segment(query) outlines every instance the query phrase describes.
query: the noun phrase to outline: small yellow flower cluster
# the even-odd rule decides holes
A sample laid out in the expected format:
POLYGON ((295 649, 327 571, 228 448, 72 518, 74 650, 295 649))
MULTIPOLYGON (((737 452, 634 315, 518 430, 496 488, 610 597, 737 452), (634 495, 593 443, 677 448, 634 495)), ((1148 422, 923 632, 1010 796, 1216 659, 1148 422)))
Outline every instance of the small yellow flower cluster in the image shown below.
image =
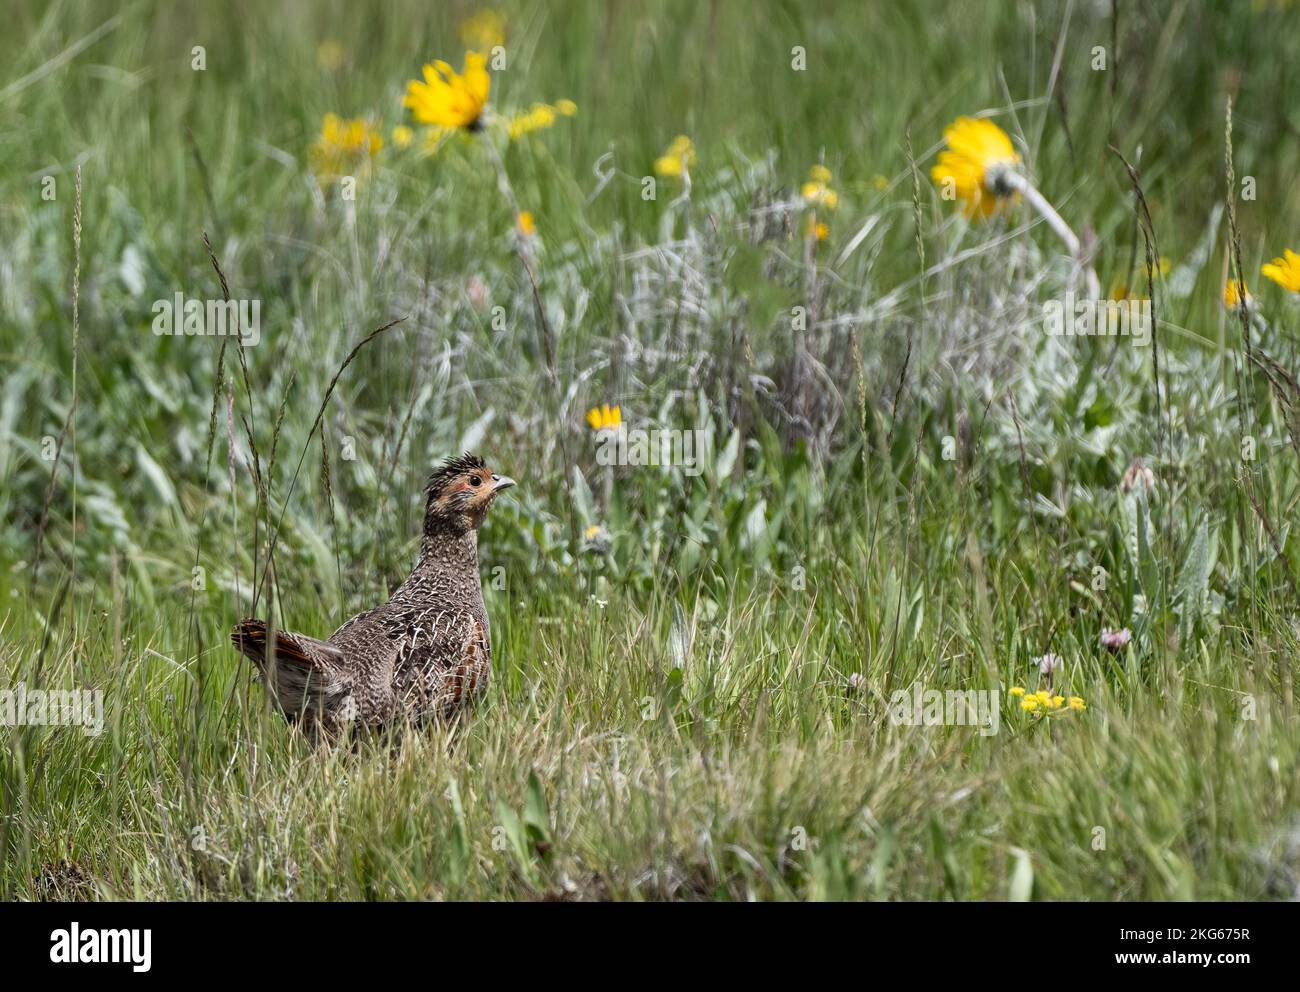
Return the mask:
POLYGON ((654 167, 655 173, 664 176, 677 177, 694 167, 696 159, 695 148, 691 139, 685 135, 677 135, 670 144, 664 154, 655 160, 654 167))
POLYGON ((445 139, 455 132, 477 133, 488 123, 504 126, 510 140, 553 126, 558 117, 575 117, 578 107, 572 100, 564 99, 551 104, 537 102, 530 108, 512 116, 490 114, 488 104, 491 88, 487 51, 502 43, 504 36, 504 18, 491 11, 473 17, 462 26, 462 33, 472 50, 466 52, 462 72, 458 73, 446 62, 437 59, 423 67, 423 80, 409 80, 402 105, 410 110, 416 122, 428 126, 423 143, 426 156, 436 153, 445 139))
POLYGON ((819 241, 825 240, 829 234, 829 226, 817 218, 816 207, 824 207, 831 212, 838 207, 838 193, 830 187, 832 172, 822 164, 814 164, 809 171, 809 178, 801 187, 801 195, 807 205, 814 209, 809 215, 806 228, 806 236, 819 241))
POLYGON ((547 129, 554 125, 557 115, 571 117, 577 114, 577 105, 571 100, 560 100, 554 104, 536 103, 530 109, 510 118, 507 123, 507 133, 512 141, 535 131, 547 129))
POLYGON ((520 235, 525 238, 531 238, 535 236, 537 230, 534 216, 531 211, 521 211, 517 217, 517 229, 520 235))
POLYGON ((801 186, 801 194, 804 200, 811 206, 822 206, 829 210, 835 210, 838 204, 838 193, 829 186, 833 175, 824 165, 816 164, 809 169, 809 179, 801 186))
POLYGON ((1086 709, 1086 703, 1082 697, 1074 696, 1066 697, 1043 690, 1028 694, 1024 687, 1015 686, 1008 689, 1009 695, 1020 700, 1019 706, 1024 711, 1038 715, 1066 711, 1081 711, 1086 709))
POLYGON ((611 408, 607 403, 601 407, 594 407, 587 412, 586 419, 593 431, 598 431, 617 428, 622 424, 621 409, 618 405, 611 408))
POLYGON ((362 173, 368 170, 370 162, 383 146, 383 139, 379 129, 363 118, 345 119, 336 114, 330 113, 323 118, 320 136, 311 148, 310 154, 313 170, 322 182, 330 182, 344 175, 362 173))

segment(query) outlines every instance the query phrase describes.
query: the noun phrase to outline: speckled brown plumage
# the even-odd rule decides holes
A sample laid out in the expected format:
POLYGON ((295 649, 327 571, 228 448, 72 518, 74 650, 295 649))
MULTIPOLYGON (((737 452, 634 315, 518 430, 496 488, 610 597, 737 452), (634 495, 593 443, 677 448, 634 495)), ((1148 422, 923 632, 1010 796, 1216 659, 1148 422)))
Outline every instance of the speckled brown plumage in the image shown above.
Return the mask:
POLYGON ((404 719, 448 718, 466 707, 487 688, 491 656, 489 626, 482 596, 477 559, 477 534, 495 495, 515 484, 511 479, 493 474, 481 458, 468 454, 445 462, 429 479, 420 554, 412 572, 386 603, 352 617, 325 641, 288 631, 269 631, 261 619, 244 619, 232 630, 232 643, 263 670, 271 697, 291 722, 300 722, 311 735, 333 734, 357 724, 373 727, 404 719))

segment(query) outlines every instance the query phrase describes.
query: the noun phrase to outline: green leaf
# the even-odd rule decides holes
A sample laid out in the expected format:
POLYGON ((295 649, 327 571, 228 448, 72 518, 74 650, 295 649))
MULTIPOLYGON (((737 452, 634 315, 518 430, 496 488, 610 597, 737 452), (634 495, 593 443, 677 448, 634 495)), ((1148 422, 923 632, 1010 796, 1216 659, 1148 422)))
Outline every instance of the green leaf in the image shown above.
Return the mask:
POLYGON ((579 467, 575 465, 573 469, 573 481, 572 492, 578 513, 580 522, 584 527, 599 522, 596 513, 594 497, 586 480, 579 467))
POLYGON ((896 838, 891 828, 887 826, 883 826, 880 832, 872 858, 870 870, 870 876, 875 898, 880 899, 884 897, 887 872, 897 847, 896 838))
POLYGON ((511 850, 515 857, 520 871, 529 884, 533 884, 534 876, 531 849, 526 830, 521 820, 512 808, 499 799, 496 804, 499 825, 511 850))
POLYGON ((549 812, 540 780, 535 771, 530 771, 527 789, 527 795, 524 813, 524 825, 533 850, 545 860, 549 857, 552 844, 549 812))
POLYGON ((524 822, 534 840, 549 841, 550 820, 548 810, 541 783, 535 771, 530 771, 524 817, 524 822))
POLYGON ((959 872, 955 857, 939 819, 932 814, 929 820, 929 829, 933 855, 942 865, 945 886, 952 898, 960 898, 959 872))
POLYGON ((1099 392, 1093 402, 1084 413, 1084 426, 1086 430, 1092 430, 1096 428, 1108 426, 1113 422, 1115 414, 1115 408, 1108 395, 1099 392))
POLYGON ((734 467, 739 452, 740 432, 732 429, 729 439, 718 457, 715 468, 715 479, 720 483, 729 477, 734 467))
POLYGON ((1177 591, 1180 631, 1186 636, 1202 613, 1206 599, 1212 562, 1207 524, 1202 520, 1195 532, 1180 570, 1177 591))
POLYGON ((450 869, 453 880, 457 885, 464 881, 469 861, 469 846, 463 806, 458 786, 455 777, 449 778, 448 794, 453 813, 454 821, 451 850, 450 869))

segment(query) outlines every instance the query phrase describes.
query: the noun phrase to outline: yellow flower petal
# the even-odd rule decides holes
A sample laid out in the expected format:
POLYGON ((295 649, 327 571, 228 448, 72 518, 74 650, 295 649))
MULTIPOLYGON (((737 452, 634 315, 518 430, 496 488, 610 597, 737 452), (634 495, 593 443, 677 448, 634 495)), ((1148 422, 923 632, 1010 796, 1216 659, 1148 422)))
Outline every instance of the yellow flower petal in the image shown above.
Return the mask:
POLYGON ((622 421, 621 414, 621 408, 617 406, 611 407, 607 403, 599 407, 593 407, 586 415, 587 421, 593 430, 597 431, 616 428, 620 426, 622 421))
POLYGON ((997 180, 1006 170, 1016 168, 1020 159, 1006 133, 991 121, 962 116, 946 128, 944 134, 948 149, 940 153, 931 171, 931 177, 935 184, 962 202, 965 213, 973 217, 988 217, 998 211, 1004 203, 1016 199, 997 180))
POLYGON ((411 110, 417 122, 450 129, 459 128, 471 130, 477 128, 486 105, 490 90, 490 77, 486 68, 486 58, 482 53, 466 52, 463 75, 458 75, 446 62, 439 60, 424 66, 422 72, 423 80, 409 80, 402 104, 411 110))
POLYGON ((684 169, 688 170, 695 165, 695 148, 690 138, 684 135, 679 135, 673 139, 664 154, 655 160, 654 171, 660 175, 673 177, 681 175, 684 169))
POLYGON ((1239 287, 1244 293, 1245 300, 1248 305, 1253 302, 1253 297, 1246 285, 1235 280, 1231 280, 1224 286, 1223 297, 1223 301, 1225 306, 1231 309, 1237 307, 1241 298, 1238 291, 1239 287))
POLYGON ((1300 292, 1300 255, 1289 249, 1284 249, 1284 256, 1276 258, 1261 268, 1261 273, 1290 292, 1300 292))
POLYGON ((322 182, 329 182, 346 175, 363 175, 368 172, 372 160, 383 146, 381 130, 363 118, 345 119, 334 113, 327 113, 323 118, 319 137, 311 147, 309 155, 313 171, 322 182))

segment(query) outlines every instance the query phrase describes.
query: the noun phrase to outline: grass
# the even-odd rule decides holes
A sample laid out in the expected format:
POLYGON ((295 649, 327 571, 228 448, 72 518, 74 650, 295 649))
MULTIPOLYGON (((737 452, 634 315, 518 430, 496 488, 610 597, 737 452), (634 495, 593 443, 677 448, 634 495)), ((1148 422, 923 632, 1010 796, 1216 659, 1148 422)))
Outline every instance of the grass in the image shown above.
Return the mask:
POLYGON ((964 5, 710 4, 506 4, 508 68, 493 76, 493 103, 503 111, 570 97, 580 112, 502 150, 515 197, 536 216, 537 307, 483 141, 452 141, 431 159, 392 145, 403 85, 433 56, 460 64, 462 4, 227 8, 20 4, 0 45, 0 224, 7 248, 0 259, 0 685, 102 688, 106 731, 0 725, 0 894, 9 899, 1284 899, 1300 894, 1300 739, 1295 735, 1298 549, 1289 537, 1300 485, 1293 392, 1249 359, 1237 316, 1220 305, 1231 241, 1225 195, 1225 109, 1232 96, 1236 216, 1244 272, 1267 322, 1249 344, 1295 373, 1296 305, 1257 271, 1297 238, 1297 79, 1283 42, 1298 13, 1280 4, 1121 4, 1118 22, 1092 4, 964 5), (255 611, 320 636, 393 589, 414 560, 422 481, 437 460, 468 446, 522 483, 494 508, 479 545, 495 657, 492 691, 464 725, 336 751, 314 749, 285 728, 225 636, 268 574, 255 611), (1078 231, 1093 230, 1102 285, 1146 286, 1134 190, 1111 144, 1135 165, 1167 276, 1155 277, 1161 392, 1157 401, 1150 350, 1116 338, 1049 338, 1041 306, 1070 286, 1070 267, 1050 233, 1025 214, 968 225, 927 178, 945 123, 986 109, 1014 137, 1036 184, 1078 231), (1003 694, 997 732, 891 721, 895 691, 1037 689, 1037 658, 1050 650, 1065 659, 1052 689, 1085 698, 1087 710, 1037 720, 1003 694), (616 402, 630 426, 702 429, 706 471, 598 465, 586 408, 616 402), (261 299, 262 341, 243 352, 216 339, 151 334, 153 300, 221 296, 203 232, 235 298, 261 299), (312 177, 307 152, 327 111, 382 121, 386 145, 350 201, 312 177), (825 243, 810 242, 797 189, 815 161, 827 164, 840 197, 825 243), (643 176, 677 133, 698 148, 689 191, 669 178, 643 200, 643 176), (83 182, 75 427, 50 461, 73 402, 73 173, 83 182), (1159 480, 1149 496, 1120 486, 1134 456, 1159 480), (1099 647, 1100 630, 1129 626, 1134 641, 1115 655, 1099 647), (342 67, 320 65, 326 39, 342 43, 342 67), (337 377, 357 342, 397 316, 337 377))

